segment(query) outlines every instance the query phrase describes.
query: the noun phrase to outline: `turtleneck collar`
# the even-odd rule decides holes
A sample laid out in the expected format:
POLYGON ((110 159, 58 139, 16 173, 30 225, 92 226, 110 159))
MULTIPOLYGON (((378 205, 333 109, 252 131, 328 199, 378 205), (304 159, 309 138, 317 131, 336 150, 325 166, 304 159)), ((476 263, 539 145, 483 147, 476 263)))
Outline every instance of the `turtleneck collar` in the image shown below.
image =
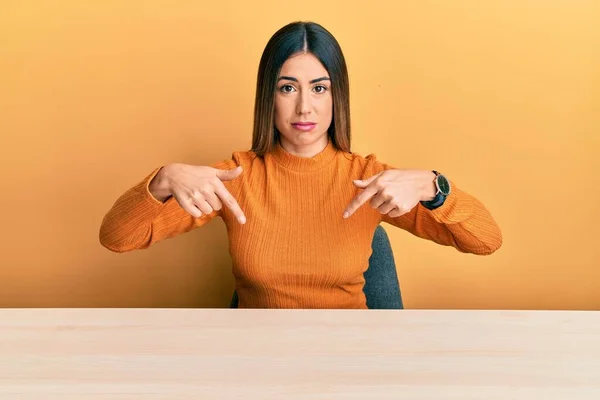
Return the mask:
POLYGON ((337 153, 337 150, 334 146, 331 139, 329 139, 327 145, 324 150, 312 157, 302 157, 294 155, 290 153, 282 147, 280 143, 277 143, 274 149, 271 153, 272 158, 277 162, 288 169, 300 172, 307 172, 319 170, 331 162, 335 157, 337 153))

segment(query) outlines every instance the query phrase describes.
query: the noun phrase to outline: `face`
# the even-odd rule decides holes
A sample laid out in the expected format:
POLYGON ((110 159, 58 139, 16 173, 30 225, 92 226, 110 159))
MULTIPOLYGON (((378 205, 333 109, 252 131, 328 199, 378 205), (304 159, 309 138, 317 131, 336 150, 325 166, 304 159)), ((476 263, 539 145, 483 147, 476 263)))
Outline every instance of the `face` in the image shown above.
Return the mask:
POLYGON ((278 79, 274 101, 275 105, 275 125, 280 134, 282 147, 292 153, 302 155, 314 155, 324 149, 328 141, 327 131, 332 121, 332 112, 333 104, 331 90, 331 81, 326 69, 314 55, 306 53, 300 53, 289 58, 283 65, 278 79))

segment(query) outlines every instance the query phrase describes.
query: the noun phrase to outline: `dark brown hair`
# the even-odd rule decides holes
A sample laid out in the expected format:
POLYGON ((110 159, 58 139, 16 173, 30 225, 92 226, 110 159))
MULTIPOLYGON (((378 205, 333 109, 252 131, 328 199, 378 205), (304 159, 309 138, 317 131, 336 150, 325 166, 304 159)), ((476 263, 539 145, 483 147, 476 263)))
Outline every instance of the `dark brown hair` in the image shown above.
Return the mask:
POLYGON ((252 144, 252 151, 261 156, 271 151, 280 138, 274 124, 274 98, 278 76, 285 61, 291 56, 300 52, 305 52, 314 55, 323 65, 330 77, 333 102, 333 115, 332 122, 328 130, 328 135, 335 147, 340 150, 350 152, 351 143, 350 124, 349 89, 349 81, 346 63, 340 46, 332 34, 319 24, 312 22, 305 22, 298 21, 289 24, 279 29, 269 40, 264 50, 259 64, 254 111, 254 122, 252 144))

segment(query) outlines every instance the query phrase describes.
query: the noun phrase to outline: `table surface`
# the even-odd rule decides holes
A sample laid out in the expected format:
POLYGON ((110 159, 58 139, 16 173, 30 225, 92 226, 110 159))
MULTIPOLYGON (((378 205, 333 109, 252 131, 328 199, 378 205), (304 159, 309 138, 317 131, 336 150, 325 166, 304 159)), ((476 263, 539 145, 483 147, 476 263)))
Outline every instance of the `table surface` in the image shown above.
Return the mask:
POLYGON ((49 309, 0 309, 0 399, 338 399, 578 399, 600 399, 600 312, 588 311, 378 310, 117 309, 49 309))

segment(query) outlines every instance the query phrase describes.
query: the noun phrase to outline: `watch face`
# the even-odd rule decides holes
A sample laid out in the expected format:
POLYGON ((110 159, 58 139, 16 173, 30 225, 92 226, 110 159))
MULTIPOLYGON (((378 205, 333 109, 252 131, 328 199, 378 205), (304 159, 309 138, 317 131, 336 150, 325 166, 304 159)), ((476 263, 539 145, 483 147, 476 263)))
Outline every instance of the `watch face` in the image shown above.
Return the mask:
POLYGON ((444 195, 448 195, 450 192, 450 184, 448 180, 442 175, 438 175, 437 180, 438 186, 440 190, 444 195))

